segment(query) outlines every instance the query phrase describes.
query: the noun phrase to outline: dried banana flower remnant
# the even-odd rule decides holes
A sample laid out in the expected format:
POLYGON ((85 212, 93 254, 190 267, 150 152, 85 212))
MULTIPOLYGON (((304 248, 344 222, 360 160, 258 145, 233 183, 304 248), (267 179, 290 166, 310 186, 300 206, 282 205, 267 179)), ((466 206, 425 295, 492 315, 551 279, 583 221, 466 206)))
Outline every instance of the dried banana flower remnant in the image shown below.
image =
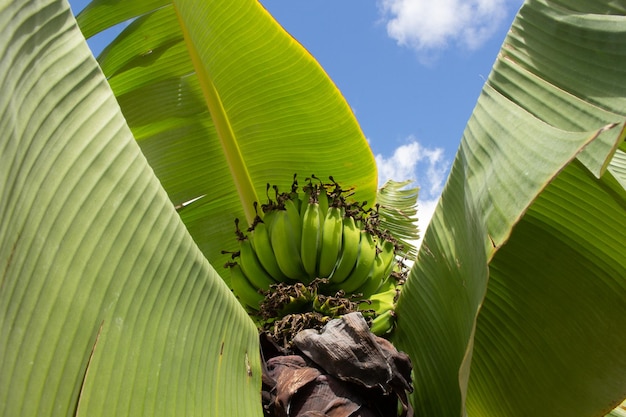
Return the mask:
POLYGON ((376 336, 371 332, 361 313, 356 312, 331 320, 319 331, 311 329, 302 331, 293 339, 296 347, 292 352, 264 342, 263 405, 266 416, 279 417, 325 417, 387 417, 391 416, 412 417, 413 411, 408 400, 408 395, 413 389, 411 379, 411 363, 407 355, 398 351, 385 339, 376 336))

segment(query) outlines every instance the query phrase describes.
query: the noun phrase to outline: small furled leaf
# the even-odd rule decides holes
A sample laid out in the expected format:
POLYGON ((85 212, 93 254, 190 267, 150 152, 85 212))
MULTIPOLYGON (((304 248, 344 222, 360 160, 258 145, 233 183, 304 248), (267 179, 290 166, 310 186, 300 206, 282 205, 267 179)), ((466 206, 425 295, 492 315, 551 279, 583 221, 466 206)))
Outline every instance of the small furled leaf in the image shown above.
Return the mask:
POLYGON ((407 188, 411 185, 411 180, 398 182, 389 179, 378 191, 376 203, 379 204, 379 214, 381 222, 381 228, 389 230, 398 241, 404 246, 399 255, 414 260, 417 254, 417 249, 415 243, 419 238, 419 230, 417 226, 417 220, 418 206, 417 202, 419 190, 419 187, 407 188))

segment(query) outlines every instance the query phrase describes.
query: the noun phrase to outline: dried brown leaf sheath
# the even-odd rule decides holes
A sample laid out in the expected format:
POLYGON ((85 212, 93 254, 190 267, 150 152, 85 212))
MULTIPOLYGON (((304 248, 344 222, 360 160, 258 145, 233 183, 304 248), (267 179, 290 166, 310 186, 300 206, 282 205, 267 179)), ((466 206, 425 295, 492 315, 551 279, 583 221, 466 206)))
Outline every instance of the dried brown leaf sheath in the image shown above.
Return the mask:
POLYGON ((320 331, 309 329, 301 332, 293 339, 298 351, 288 355, 280 355, 269 358, 265 364, 263 397, 266 415, 280 417, 368 417, 412 416, 412 411, 408 403, 407 392, 412 391, 411 380, 411 364, 407 355, 396 350, 391 343, 372 334, 360 313, 351 313, 331 321, 320 331), (398 415, 398 403, 402 411, 398 415))

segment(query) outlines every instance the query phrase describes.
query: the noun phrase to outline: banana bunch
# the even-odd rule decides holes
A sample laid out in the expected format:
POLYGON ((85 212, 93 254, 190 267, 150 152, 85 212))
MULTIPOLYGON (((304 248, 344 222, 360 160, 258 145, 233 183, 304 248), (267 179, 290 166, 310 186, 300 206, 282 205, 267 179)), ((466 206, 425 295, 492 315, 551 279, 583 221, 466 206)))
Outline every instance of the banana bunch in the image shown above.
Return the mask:
POLYGON ((330 183, 324 183, 315 176, 306 179, 307 183, 300 191, 295 175, 290 193, 281 193, 274 185, 275 199, 269 197, 271 186, 267 185, 268 203, 260 205, 254 204, 258 214, 245 234, 236 219, 236 233, 239 244, 239 251, 232 254, 232 259, 226 265, 231 271, 231 287, 242 304, 252 312, 258 311, 265 297, 280 283, 308 285, 315 280, 318 293, 327 296, 342 294, 354 300, 359 300, 360 309, 367 313, 377 334, 384 334, 393 328, 395 300, 405 273, 396 255, 400 248, 397 242, 389 232, 379 229, 378 209, 365 209, 366 204, 349 201, 353 189, 344 190, 330 176, 330 183))

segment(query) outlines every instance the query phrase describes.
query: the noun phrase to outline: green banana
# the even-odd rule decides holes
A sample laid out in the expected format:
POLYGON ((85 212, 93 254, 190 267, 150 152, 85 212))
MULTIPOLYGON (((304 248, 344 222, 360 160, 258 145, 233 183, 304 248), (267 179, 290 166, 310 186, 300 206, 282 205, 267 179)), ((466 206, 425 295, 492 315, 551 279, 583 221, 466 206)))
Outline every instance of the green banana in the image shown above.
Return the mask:
POLYGON ((399 289, 395 287, 376 293, 372 295, 367 299, 360 303, 359 308, 361 311, 372 310, 378 315, 382 314, 387 311, 395 308, 396 300, 399 293, 399 289))
POLYGON ((281 282, 287 278, 282 272, 279 267, 270 242, 269 232, 267 224, 271 222, 271 216, 274 212, 271 212, 265 215, 265 221, 256 221, 254 227, 250 232, 248 238, 249 238, 256 253, 258 259, 262 266, 274 280, 281 282))
POLYGON ((330 204, 330 200, 326 187, 322 184, 321 186, 320 184, 319 192, 317 197, 320 208, 323 215, 324 216, 325 216, 329 208, 330 204))
POLYGON ((295 238, 298 243, 298 253, 300 249, 299 241, 301 241, 302 227, 302 222, 298 205, 296 201, 290 198, 288 198, 282 202, 287 213, 291 228, 295 234, 295 238))
POLYGON ((393 242, 386 240, 383 243, 382 248, 377 254, 373 266, 365 283, 354 292, 361 293, 363 298, 367 298, 371 295, 379 291, 381 286, 391 273, 393 266, 393 262, 395 258, 395 248, 393 242))
POLYGON ((303 267, 300 255, 301 235, 301 228, 297 231, 293 229, 292 222, 286 209, 277 209, 273 216, 272 222, 270 228, 270 241, 279 267, 283 274, 292 280, 301 281, 307 277, 303 267))
POLYGON ((226 265, 230 270, 230 277, 231 275, 230 285, 234 293, 237 297, 241 304, 254 310, 258 310, 260 303, 264 300, 264 296, 249 282, 238 263, 233 262, 226 265))
MULTIPOLYGON (((311 182, 305 186, 302 188, 303 193, 301 198, 300 211, 301 218, 302 220, 307 207, 307 203, 318 202, 319 190, 318 185, 313 185, 311 182)), ((310 182, 310 177, 306 179, 310 182)))
POLYGON ((361 236, 361 232, 355 219, 351 215, 343 218, 343 227, 342 248, 340 257, 336 267, 329 279, 330 284, 343 282, 348 276, 355 266, 359 252, 359 241, 361 236))
POLYGON ((358 288, 353 292, 361 294, 360 298, 366 299, 371 295, 377 292, 379 288, 382 283, 382 275, 384 267, 384 263, 379 254, 377 254, 371 269, 365 282, 358 288))
POLYGON ((321 211, 318 202, 309 202, 306 207, 302 223, 301 248, 301 257, 303 266, 309 277, 313 280, 316 276, 316 270, 318 257, 321 247, 321 242, 322 232, 321 211))
POLYGON ((348 294, 354 292, 365 283, 368 278, 376 257, 377 247, 375 239, 373 235, 367 231, 364 230, 360 232, 359 254, 354 268, 349 275, 348 278, 337 286, 338 288, 343 290, 348 294))
POLYGON ((385 266, 382 275, 384 281, 391 273, 395 264, 395 245, 392 241, 385 239, 383 242, 379 255, 383 260, 385 266))
MULTIPOLYGON (((327 185, 323 183, 321 179, 314 175, 310 175, 312 176, 306 180, 309 181, 309 185, 302 188, 305 192, 305 196, 307 193, 309 198, 312 194, 315 194, 315 198, 320 205, 321 210, 324 215, 328 209, 329 205, 329 196, 327 190, 327 185), (312 180, 319 181, 319 184, 313 185, 312 180)), ((303 201, 307 201, 306 199, 303 201)))
MULTIPOLYGON (((377 292, 378 293, 380 293, 385 292, 389 290, 396 289, 396 287, 399 287, 397 279, 390 273, 383 281, 377 292)), ((392 270, 393 272, 393 267, 392 270)))
POLYGON ((321 313, 325 315, 332 315, 332 307, 329 302, 328 298, 316 294, 313 298, 312 307, 313 311, 321 313))
POLYGON ((371 332, 378 336, 383 336, 391 332, 395 325, 395 314, 394 310, 388 310, 373 319, 370 328, 371 332))
POLYGON ((270 285, 275 284, 277 281, 273 279, 263 267, 259 260, 253 247, 250 241, 247 237, 245 237, 239 240, 240 246, 239 262, 243 273, 253 286, 257 289, 268 290, 270 285))
POLYGON ((330 206, 328 210, 322 226, 322 243, 318 265, 318 276, 322 278, 329 277, 333 271, 337 263, 342 244, 343 224, 341 209, 338 207, 330 206))

